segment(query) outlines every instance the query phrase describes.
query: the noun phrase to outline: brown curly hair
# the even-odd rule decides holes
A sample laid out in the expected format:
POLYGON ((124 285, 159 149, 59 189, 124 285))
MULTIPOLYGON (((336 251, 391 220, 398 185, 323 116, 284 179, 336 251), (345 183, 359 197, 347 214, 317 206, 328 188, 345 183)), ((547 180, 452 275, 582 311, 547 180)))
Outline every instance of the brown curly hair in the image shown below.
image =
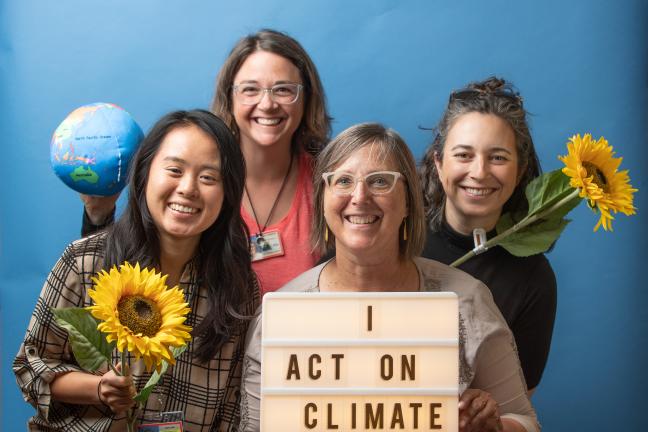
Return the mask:
POLYGON ((540 175, 541 169, 529 128, 526 111, 523 106, 523 100, 513 85, 500 78, 490 77, 485 80, 471 83, 464 88, 451 93, 447 106, 436 128, 434 140, 428 147, 421 162, 419 172, 423 188, 425 213, 428 224, 432 231, 438 231, 444 218, 446 194, 440 181, 435 162, 442 159, 447 137, 450 130, 461 116, 474 112, 494 115, 505 121, 514 132, 518 157, 519 182, 511 196, 503 207, 503 213, 508 212, 515 214, 528 211, 528 205, 525 195, 525 188, 529 182, 540 175))

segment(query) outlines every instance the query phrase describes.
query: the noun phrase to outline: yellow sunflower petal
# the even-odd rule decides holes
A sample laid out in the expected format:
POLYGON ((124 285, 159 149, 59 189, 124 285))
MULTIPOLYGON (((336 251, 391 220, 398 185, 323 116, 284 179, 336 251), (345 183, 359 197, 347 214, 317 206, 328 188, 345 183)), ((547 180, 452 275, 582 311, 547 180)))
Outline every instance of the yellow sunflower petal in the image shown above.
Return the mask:
POLYGON ((593 210, 600 212, 600 219, 594 228, 595 232, 602 226, 605 231, 613 231, 611 222, 614 218, 611 213, 621 212, 627 215, 634 214, 636 209, 633 205, 633 193, 638 191, 630 185, 630 179, 627 171, 617 171, 623 159, 614 157, 613 147, 602 137, 597 141, 593 140, 590 134, 585 134, 582 138, 579 134, 571 137, 567 145, 568 155, 558 157, 566 165, 561 171, 570 178, 570 186, 579 189, 579 196, 586 199, 593 210))
POLYGON ((142 269, 137 262, 134 267, 126 261, 119 269, 115 266, 108 271, 102 270, 92 279, 94 286, 88 293, 94 304, 87 308, 93 316, 102 321, 98 326, 99 330, 105 333, 108 341, 115 342, 119 351, 129 350, 136 358, 143 360, 147 370, 159 369, 162 359, 172 364, 174 360, 169 348, 171 346, 184 346, 191 338, 191 327, 184 324, 190 311, 181 290, 176 287, 169 289, 166 285, 167 276, 147 268, 142 269), (136 324, 144 322, 144 326, 139 328, 136 324), (150 321, 156 316, 158 321, 150 321))

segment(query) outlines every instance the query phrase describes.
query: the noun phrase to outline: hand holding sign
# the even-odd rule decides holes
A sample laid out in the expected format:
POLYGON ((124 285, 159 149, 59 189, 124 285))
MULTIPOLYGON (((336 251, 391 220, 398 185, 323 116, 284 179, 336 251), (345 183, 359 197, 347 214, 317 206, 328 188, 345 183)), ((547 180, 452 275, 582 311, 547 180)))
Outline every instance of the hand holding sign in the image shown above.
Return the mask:
POLYGON ((459 402, 459 432, 501 432, 503 428, 499 415, 497 402, 492 398, 490 394, 484 391, 476 389, 467 389, 462 395, 459 402))

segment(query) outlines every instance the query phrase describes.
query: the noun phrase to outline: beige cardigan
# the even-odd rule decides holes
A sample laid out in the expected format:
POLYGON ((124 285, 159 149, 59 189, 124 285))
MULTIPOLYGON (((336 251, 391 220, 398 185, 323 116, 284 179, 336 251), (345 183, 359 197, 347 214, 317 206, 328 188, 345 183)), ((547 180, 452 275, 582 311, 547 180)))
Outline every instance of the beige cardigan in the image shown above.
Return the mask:
MULTIPOLYGON (((461 394, 469 387, 487 391, 498 402, 500 415, 504 418, 514 419, 524 426, 528 432, 538 432, 540 428, 535 412, 529 400, 512 333, 494 302, 490 291, 484 284, 464 272, 435 261, 423 258, 414 258, 418 270, 421 291, 454 291, 459 297, 459 328, 460 358, 459 389, 461 394)), ((260 313, 251 324, 247 338, 243 369, 243 379, 241 393, 241 431, 258 431, 260 418, 260 399, 261 319, 260 313)), ((279 292, 319 292, 319 277, 327 262, 304 273, 281 288, 279 292)))

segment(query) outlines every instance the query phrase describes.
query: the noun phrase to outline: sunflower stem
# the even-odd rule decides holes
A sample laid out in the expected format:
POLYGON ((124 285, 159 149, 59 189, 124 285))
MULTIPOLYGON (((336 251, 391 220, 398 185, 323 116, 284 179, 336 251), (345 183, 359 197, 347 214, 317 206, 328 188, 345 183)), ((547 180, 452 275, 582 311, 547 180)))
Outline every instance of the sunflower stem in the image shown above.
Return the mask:
POLYGON ((128 362, 127 364, 128 358, 128 352, 126 349, 120 353, 121 372, 119 375, 123 376, 127 376, 129 373, 128 362))
MULTIPOLYGON (((516 232, 537 221, 542 219, 549 214, 565 205, 576 197, 578 197, 580 192, 578 188, 575 188, 571 193, 540 213, 533 214, 526 217, 519 222, 508 229, 489 240, 483 245, 487 249, 495 246, 511 234, 516 232)), ((453 267, 457 267, 476 255, 475 251, 473 249, 449 265, 453 267)))
MULTIPOLYGON (((128 351, 129 350, 125 349, 120 353, 121 371, 120 376, 129 376, 130 374, 128 351)), ((134 408, 129 408, 127 412, 127 432, 135 432, 135 425, 136 417, 134 408)), ((120 373, 117 370, 113 368, 116 373, 120 373)))

